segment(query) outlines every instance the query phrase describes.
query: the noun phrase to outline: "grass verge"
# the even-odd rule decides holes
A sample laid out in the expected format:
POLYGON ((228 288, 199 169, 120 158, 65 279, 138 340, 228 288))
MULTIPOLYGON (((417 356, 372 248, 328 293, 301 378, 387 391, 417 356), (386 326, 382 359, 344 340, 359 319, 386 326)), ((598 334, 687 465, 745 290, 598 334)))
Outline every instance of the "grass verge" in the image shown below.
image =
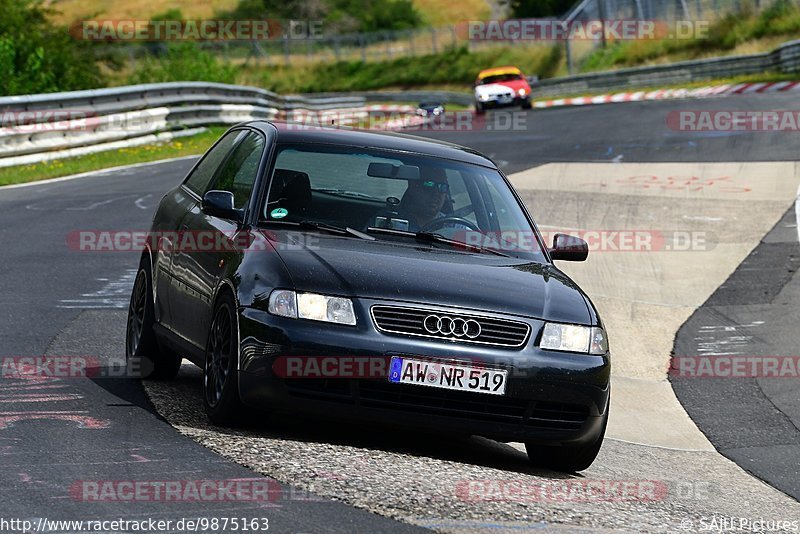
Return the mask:
POLYGON ((66 159, 11 167, 0 168, 0 186, 30 182, 92 171, 112 167, 204 153, 228 128, 223 126, 215 126, 202 133, 192 136, 177 139, 167 142, 113 150, 66 159))
POLYGON ((373 62, 347 61, 296 66, 243 67, 236 78, 239 83, 263 87, 283 94, 288 93, 359 91, 382 89, 389 87, 403 88, 428 87, 439 85, 460 85, 465 89, 471 86, 478 72, 487 67, 503 65, 515 65, 528 75, 537 74, 541 77, 552 77, 563 60, 563 47, 531 46, 527 47, 495 47, 485 50, 471 52, 465 47, 451 48, 438 54, 399 58, 391 61, 373 62))

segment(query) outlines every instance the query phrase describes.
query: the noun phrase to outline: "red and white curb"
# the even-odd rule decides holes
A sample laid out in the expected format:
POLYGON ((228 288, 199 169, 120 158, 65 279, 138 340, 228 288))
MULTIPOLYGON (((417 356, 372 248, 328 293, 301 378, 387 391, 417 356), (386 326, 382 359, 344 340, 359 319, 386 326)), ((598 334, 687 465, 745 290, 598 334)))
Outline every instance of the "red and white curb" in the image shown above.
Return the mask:
POLYGON ((800 91, 800 81, 784 81, 780 82, 771 82, 728 84, 713 86, 709 86, 693 89, 665 89, 646 92, 642 91, 636 92, 626 92, 593 96, 559 99, 534 102, 532 107, 539 108, 591 105, 652 100, 680 99, 685 98, 699 98, 740 94, 765 93, 793 91, 800 91))

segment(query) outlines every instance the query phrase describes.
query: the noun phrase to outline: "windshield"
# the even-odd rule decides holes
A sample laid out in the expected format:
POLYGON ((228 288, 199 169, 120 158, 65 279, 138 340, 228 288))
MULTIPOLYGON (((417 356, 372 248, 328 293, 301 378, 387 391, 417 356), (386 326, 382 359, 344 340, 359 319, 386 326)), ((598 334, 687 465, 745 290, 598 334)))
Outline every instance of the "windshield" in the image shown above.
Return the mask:
POLYGON ((371 232, 380 239, 396 239, 404 234, 431 233, 474 247, 500 251, 508 255, 540 262, 545 261, 537 237, 514 196, 498 171, 484 167, 433 157, 352 147, 306 144, 279 144, 267 201, 261 210, 261 220, 266 223, 316 223, 371 232))
POLYGON ((523 78, 520 74, 501 74, 497 75, 488 76, 478 81, 477 85, 481 85, 494 83, 510 81, 519 80, 523 78))

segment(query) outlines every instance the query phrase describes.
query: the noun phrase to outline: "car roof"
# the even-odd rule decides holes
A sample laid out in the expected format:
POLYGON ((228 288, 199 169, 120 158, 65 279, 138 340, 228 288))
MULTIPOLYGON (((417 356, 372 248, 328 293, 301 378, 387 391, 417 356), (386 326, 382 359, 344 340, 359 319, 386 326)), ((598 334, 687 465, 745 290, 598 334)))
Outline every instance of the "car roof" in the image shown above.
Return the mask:
POLYGON ((519 68, 512 66, 505 66, 501 67, 496 67, 487 69, 480 71, 478 75, 478 79, 482 79, 489 76, 507 74, 522 74, 519 68))
POLYGON ((269 121, 262 120, 244 123, 248 126, 267 131, 274 127, 278 132, 277 141, 283 143, 311 143, 372 148, 407 152, 454 160, 496 169, 496 165, 489 158, 470 148, 443 141, 393 132, 364 130, 341 127, 327 127, 314 124, 304 125, 300 123, 291 123, 283 121, 269 121))

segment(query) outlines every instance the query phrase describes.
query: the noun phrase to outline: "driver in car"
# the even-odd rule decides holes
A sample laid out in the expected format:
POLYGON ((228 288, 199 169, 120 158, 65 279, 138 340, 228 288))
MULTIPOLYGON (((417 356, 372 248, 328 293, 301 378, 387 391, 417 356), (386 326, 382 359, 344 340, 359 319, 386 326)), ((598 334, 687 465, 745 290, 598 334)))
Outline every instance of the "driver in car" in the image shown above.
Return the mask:
POLYGON ((400 218, 409 220, 409 231, 419 231, 433 220, 446 216, 442 211, 445 201, 449 201, 449 185, 443 172, 440 176, 424 176, 419 180, 409 181, 407 189, 399 206, 398 213, 400 218))
POLYGON ((419 180, 409 180, 407 188, 398 207, 397 214, 390 217, 394 219, 408 220, 408 231, 417 232, 425 229, 434 231, 441 228, 447 228, 470 229, 466 226, 449 221, 439 226, 431 228, 425 228, 438 219, 447 218, 448 214, 443 211, 446 202, 452 203, 448 181, 444 169, 430 167, 421 169, 421 175, 419 180))

